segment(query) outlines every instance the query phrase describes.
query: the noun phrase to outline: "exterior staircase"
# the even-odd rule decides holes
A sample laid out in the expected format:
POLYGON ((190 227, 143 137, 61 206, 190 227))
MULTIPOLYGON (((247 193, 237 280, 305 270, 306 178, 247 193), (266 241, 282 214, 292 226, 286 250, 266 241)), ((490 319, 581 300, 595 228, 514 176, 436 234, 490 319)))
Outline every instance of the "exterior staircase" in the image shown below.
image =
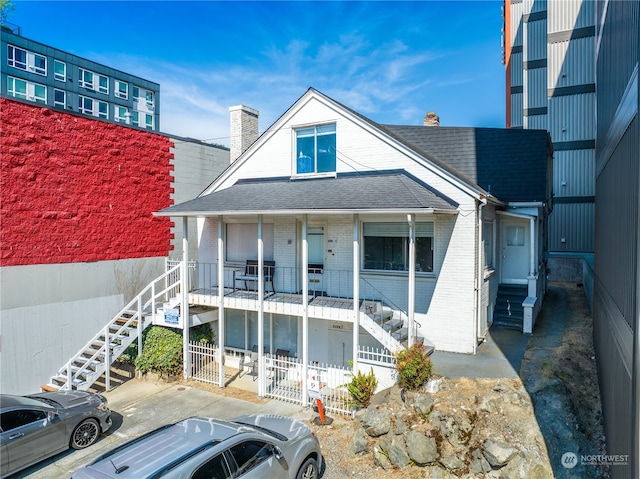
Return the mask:
MULTIPOLYGON (((363 301, 360 311, 360 325, 389 351, 395 353, 408 347, 408 316, 403 312, 399 310, 395 310, 383 305, 381 302, 363 301)), ((426 343, 428 355, 434 351, 434 346, 426 343)), ((419 336, 413 339, 418 343, 425 343, 425 339, 419 336)))
POLYGON ((175 297, 175 292, 178 291, 181 283, 178 264, 154 280, 145 288, 114 317, 50 379, 48 383, 41 386, 42 391, 70 390, 72 389, 87 390, 100 378, 104 375, 105 390, 110 390, 110 367, 127 348, 137 339, 138 343, 138 349, 141 350, 141 339, 143 330, 153 323, 153 316, 162 310, 162 306, 168 297, 175 297))
POLYGON ((527 295, 527 285, 505 284, 500 284, 499 286, 493 318, 493 326, 497 326, 507 328, 523 331, 524 311, 523 303, 527 295))

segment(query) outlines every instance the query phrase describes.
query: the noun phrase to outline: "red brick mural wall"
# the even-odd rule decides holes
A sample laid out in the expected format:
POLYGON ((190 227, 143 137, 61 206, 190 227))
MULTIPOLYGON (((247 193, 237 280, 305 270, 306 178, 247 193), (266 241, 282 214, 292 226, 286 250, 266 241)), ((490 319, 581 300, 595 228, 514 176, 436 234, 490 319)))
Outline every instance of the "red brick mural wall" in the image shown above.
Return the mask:
POLYGON ((0 99, 0 266, 10 266, 111 260, 168 255, 170 247, 171 220, 155 217, 151 214, 170 205, 172 158, 170 139, 160 135, 5 99, 0 99))

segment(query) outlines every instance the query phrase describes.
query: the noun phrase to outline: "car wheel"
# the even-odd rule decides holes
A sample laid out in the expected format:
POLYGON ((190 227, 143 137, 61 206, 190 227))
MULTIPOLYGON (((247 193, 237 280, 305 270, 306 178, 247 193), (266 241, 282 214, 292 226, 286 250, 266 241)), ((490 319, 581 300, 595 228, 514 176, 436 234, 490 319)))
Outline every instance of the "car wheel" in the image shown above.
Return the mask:
POLYGON ((311 457, 304 462, 298 471, 296 479, 318 479, 318 468, 316 460, 311 457))
POLYGON ((79 424, 74 430, 71 436, 71 447, 74 449, 83 449, 93 444, 97 439, 100 432, 100 427, 98 423, 95 419, 86 419, 79 424))

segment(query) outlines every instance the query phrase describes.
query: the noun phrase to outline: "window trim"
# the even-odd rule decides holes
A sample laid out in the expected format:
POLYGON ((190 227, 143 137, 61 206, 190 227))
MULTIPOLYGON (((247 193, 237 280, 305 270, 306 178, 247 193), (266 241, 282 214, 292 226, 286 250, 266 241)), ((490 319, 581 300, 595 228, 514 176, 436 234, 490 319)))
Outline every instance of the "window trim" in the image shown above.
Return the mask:
POLYGON ((121 80, 115 79, 114 82, 114 97, 126 100, 128 99, 129 83, 121 80), (120 88, 121 84, 125 86, 124 92, 121 92, 120 88))
POLYGON ((47 76, 47 57, 44 55, 30 51, 20 47, 14 46, 16 45, 7 44, 7 65, 11 67, 43 76, 47 76), (24 53, 25 58, 25 62, 17 62, 15 58, 15 51, 20 51, 24 53), (41 58, 45 66, 41 67, 36 65, 36 59, 41 58), (9 53, 13 50, 12 54, 9 53))
POLYGON ((56 88, 54 88, 54 106, 56 107, 60 107, 66 109, 66 91, 62 89, 56 88), (60 91, 63 95, 63 100, 64 101, 60 102, 55 99, 55 94, 60 91))
POLYGON ((94 117, 104 119, 109 119, 109 111, 108 113, 109 106, 108 102, 103 101, 98 99, 81 95, 78 95, 78 111, 83 114, 94 117), (90 113, 84 106, 84 100, 90 100, 92 103, 92 109, 90 113), (101 103, 102 104, 106 105, 106 113, 102 114, 101 115, 100 108, 101 103))
POLYGON ((45 85, 27 80, 22 78, 19 78, 8 75, 7 78, 7 95, 12 97, 30 101, 35 103, 47 105, 47 85, 45 85), (18 81, 25 83, 25 92, 24 96, 15 94, 15 82, 18 81), (42 96, 36 96, 36 87, 42 87, 44 91, 42 96), (9 82, 13 80, 13 89, 9 89, 9 82))
POLYGON ((316 177, 335 177, 337 173, 337 121, 330 121, 328 122, 305 125, 300 125, 292 127, 293 133, 292 137, 293 145, 292 150, 293 154, 292 163, 292 177, 307 177, 311 176, 316 177), (331 171, 326 171, 318 172, 318 136, 324 136, 318 133, 318 129, 323 127, 333 127, 333 132, 326 133, 327 135, 332 134, 336 140, 335 153, 335 168, 331 171), (306 172, 299 172, 298 163, 300 157, 298 150, 298 133, 304 130, 308 130, 313 128, 314 148, 314 157, 312 158, 305 156, 305 158, 309 158, 313 163, 312 167, 314 171, 306 172))
POLYGON ((483 249, 483 266, 485 270, 493 270, 495 267, 495 250, 496 242, 495 238, 496 234, 495 221, 483 221, 482 237, 483 249), (491 243, 487 248, 485 236, 485 226, 488 232, 492 235, 490 239, 491 243), (489 251, 491 255, 490 257, 491 261, 487 261, 487 251, 489 251))
POLYGON ((56 59, 54 59, 54 79, 58 81, 65 82, 66 82, 66 77, 67 67, 66 63, 56 59), (63 70, 62 74, 57 73, 56 70, 56 65, 58 64, 62 65, 63 69, 63 70))
POLYGON ((78 79, 78 86, 98 93, 108 95, 109 93, 109 77, 81 67, 78 67, 79 76, 78 79), (85 74, 91 74, 91 80, 89 81, 85 80, 85 74), (101 86, 101 80, 106 80, 106 86, 101 86))
MULTIPOLYGON (((396 237, 405 239, 404 247, 408 258, 409 239, 408 230, 409 226, 406 222, 400 221, 369 221, 361 221, 360 236, 361 245, 360 252, 360 269, 362 273, 368 274, 373 273, 383 274, 387 275, 391 274, 406 275, 409 271, 407 262, 403 266, 407 269, 389 269, 365 268, 366 261, 365 236, 365 224, 376 224, 381 225, 385 223, 400 226, 407 228, 407 236, 395 236, 367 235, 371 237, 381 237, 385 238, 396 237)), ((423 271, 416 269, 416 274, 420 276, 431 276, 435 275, 436 263, 436 222, 432 220, 416 221, 416 225, 415 238, 431 238, 431 258, 427 258, 431 260, 431 271, 423 271), (426 232, 419 235, 418 225, 426 232)))

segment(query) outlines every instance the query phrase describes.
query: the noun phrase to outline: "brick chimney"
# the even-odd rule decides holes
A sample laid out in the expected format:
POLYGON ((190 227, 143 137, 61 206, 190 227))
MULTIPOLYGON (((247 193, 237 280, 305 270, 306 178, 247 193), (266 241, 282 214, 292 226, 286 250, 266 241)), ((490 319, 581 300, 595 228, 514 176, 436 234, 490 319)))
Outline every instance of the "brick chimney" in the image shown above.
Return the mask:
POLYGON ((256 141, 259 135, 258 130, 258 123, 259 111, 243 105, 229 107, 230 115, 230 163, 233 163, 252 143, 256 141))
POLYGON ((440 121, 439 117, 434 110, 429 112, 427 112, 424 118, 424 126, 440 126, 440 121))

